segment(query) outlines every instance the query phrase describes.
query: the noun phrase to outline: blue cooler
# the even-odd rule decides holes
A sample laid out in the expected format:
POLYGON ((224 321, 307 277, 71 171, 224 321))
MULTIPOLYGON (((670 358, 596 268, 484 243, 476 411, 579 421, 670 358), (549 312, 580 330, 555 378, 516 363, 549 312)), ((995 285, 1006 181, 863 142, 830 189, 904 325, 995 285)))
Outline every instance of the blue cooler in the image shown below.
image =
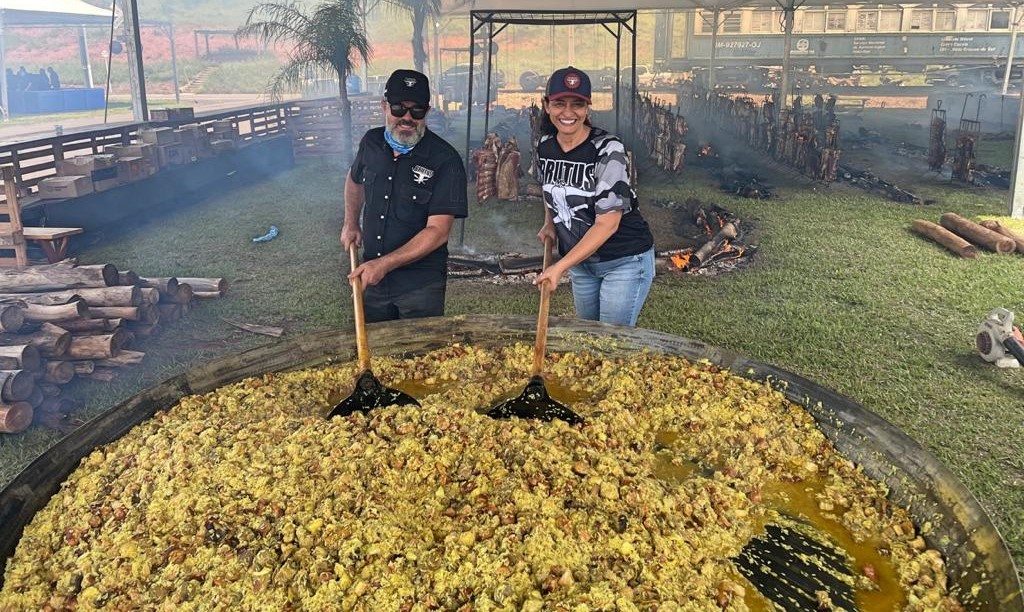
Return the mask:
POLYGON ((74 88, 72 89, 65 89, 59 90, 63 97, 64 111, 72 111, 85 110, 87 107, 87 90, 82 88, 74 88))
POLYGON ((61 90, 47 90, 43 91, 33 92, 37 95, 38 105, 37 113, 56 113, 64 111, 64 98, 61 90))
POLYGON ((90 88, 84 90, 86 93, 86 109, 102 109, 105 105, 105 90, 102 88, 90 88))

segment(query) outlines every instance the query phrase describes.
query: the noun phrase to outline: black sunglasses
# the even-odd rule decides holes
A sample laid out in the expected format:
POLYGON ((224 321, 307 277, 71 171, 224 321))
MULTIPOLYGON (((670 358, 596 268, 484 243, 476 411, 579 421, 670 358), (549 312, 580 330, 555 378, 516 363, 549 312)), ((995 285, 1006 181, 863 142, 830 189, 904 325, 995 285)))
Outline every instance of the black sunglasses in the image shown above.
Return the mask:
POLYGON ((430 107, 428 106, 421 106, 407 107, 400 103, 392 103, 390 106, 390 111, 392 116, 398 118, 404 117, 407 112, 410 113, 412 118, 419 121, 425 117, 430 107))

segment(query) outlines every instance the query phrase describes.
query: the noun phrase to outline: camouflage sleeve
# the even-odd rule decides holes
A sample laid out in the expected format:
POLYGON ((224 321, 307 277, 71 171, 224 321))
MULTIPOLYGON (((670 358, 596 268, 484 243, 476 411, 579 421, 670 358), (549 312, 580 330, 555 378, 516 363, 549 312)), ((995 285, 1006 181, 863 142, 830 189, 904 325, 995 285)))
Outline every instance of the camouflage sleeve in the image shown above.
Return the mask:
POLYGON ((599 215, 614 211, 620 211, 624 214, 629 213, 633 207, 633 191, 629 183, 629 173, 628 160, 623 143, 616 138, 609 137, 597 145, 598 159, 595 170, 596 185, 594 191, 594 203, 595 213, 599 215))

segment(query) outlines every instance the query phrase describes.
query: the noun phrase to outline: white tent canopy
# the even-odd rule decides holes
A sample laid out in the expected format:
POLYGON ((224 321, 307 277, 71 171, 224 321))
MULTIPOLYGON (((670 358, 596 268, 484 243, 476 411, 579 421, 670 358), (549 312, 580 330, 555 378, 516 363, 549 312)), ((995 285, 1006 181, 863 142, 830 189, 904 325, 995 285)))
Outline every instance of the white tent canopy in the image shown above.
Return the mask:
POLYGON ((96 7, 79 0, 0 0, 0 24, 8 26, 37 25, 101 25, 110 23, 110 10, 96 7))

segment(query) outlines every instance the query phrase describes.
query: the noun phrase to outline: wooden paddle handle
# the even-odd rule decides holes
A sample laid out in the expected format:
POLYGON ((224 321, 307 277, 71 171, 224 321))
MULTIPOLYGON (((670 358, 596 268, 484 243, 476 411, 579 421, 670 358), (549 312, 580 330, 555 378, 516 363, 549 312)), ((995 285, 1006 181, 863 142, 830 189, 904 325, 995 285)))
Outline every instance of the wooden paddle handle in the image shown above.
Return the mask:
MULTIPOLYGON (((541 375, 543 369, 548 333, 548 324, 551 288, 549 282, 544 282, 541 286, 541 296, 537 322, 537 328, 533 364, 531 370, 531 376, 541 375)), ((544 241, 543 270, 548 268, 551 256, 552 242, 549 238, 544 241)))
MULTIPOLYGON (((355 322, 357 352, 360 371, 370 370, 370 352, 367 338, 363 297, 363 288, 361 280, 357 278, 350 281, 353 292, 354 318, 355 322)), ((349 246, 350 263, 352 271, 359 265, 357 248, 354 242, 349 246)))

